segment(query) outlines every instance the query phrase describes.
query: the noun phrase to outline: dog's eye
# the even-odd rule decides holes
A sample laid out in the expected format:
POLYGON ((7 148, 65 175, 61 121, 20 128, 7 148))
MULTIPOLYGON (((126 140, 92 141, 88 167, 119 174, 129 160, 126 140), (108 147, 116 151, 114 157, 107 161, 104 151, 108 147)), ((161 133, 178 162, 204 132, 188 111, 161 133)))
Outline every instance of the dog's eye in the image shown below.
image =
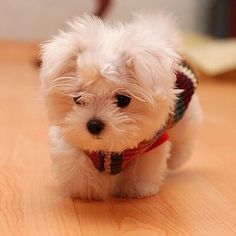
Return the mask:
POLYGON ((116 96, 117 102, 116 102, 118 107, 123 108, 128 106, 131 100, 131 97, 127 96, 128 95, 117 94, 116 96))
POLYGON ((78 105, 83 105, 82 101, 81 100, 81 96, 76 96, 78 97, 73 97, 73 101, 78 105))

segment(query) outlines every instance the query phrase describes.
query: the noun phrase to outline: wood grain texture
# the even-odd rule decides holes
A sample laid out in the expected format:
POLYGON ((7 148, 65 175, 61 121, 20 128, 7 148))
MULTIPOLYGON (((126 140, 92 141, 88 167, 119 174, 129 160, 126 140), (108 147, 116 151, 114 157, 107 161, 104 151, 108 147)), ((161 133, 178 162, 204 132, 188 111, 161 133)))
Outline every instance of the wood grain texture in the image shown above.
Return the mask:
POLYGON ((150 198, 134 200, 120 199, 113 199, 103 202, 90 202, 75 200, 61 196, 57 189, 50 169, 49 142, 47 135, 47 122, 46 115, 41 102, 38 98, 38 89, 39 83, 37 69, 33 67, 32 59, 35 54, 35 47, 23 45, 0 44, 0 184, 0 235, 5 236, 12 235, 17 236, 40 235, 65 236, 76 235, 99 235, 103 236, 110 235, 140 236, 147 235, 208 235, 221 236, 236 235, 236 128, 236 83, 232 81, 202 81, 198 90, 205 115, 204 122, 200 130, 195 152, 190 162, 177 171, 169 172, 159 195, 150 198), (10 57, 7 50, 14 47, 14 53, 10 57), (24 60, 19 59, 21 54, 24 60))

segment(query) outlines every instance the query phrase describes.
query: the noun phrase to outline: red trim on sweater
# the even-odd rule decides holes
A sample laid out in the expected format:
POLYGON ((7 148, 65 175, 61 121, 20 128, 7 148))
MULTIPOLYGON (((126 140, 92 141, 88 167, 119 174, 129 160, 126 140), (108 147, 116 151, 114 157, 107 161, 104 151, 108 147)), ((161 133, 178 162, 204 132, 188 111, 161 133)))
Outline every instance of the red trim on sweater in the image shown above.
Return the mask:
POLYGON ((147 152, 152 150, 159 146, 169 139, 169 136, 167 132, 165 132, 165 134, 164 132, 160 138, 156 140, 156 142, 151 145, 146 151, 147 152))
POLYGON ((125 151, 123 157, 122 169, 126 168, 129 163, 134 160, 138 158, 138 156, 148 152, 156 148, 162 144, 169 139, 169 136, 167 132, 164 132, 148 149, 143 152, 142 153, 142 148, 137 147, 139 148, 131 149, 130 148, 129 153, 125 153, 125 151))

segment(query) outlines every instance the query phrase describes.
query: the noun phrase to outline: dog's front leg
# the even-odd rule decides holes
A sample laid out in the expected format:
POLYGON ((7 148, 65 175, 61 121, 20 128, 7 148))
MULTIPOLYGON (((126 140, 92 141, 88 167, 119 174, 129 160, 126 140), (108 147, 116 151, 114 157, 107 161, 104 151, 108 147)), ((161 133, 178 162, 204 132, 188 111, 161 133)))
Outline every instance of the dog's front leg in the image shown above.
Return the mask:
POLYGON ((120 184, 119 183, 118 195, 126 197, 132 197, 130 198, 136 197, 140 198, 150 196, 158 193, 161 184, 167 167, 167 160, 169 156, 170 150, 170 143, 166 142, 153 150, 148 152, 141 156, 125 170, 122 174, 120 184))
POLYGON ((51 154, 53 162, 53 168, 60 187, 62 187, 64 192, 68 195, 74 197, 78 197, 84 199, 97 199, 95 200, 105 199, 109 194, 115 180, 112 176, 108 176, 101 173, 96 169, 91 161, 84 152, 70 144, 66 142, 59 132, 59 130, 54 127, 51 130, 50 135, 52 140, 53 146, 51 154))

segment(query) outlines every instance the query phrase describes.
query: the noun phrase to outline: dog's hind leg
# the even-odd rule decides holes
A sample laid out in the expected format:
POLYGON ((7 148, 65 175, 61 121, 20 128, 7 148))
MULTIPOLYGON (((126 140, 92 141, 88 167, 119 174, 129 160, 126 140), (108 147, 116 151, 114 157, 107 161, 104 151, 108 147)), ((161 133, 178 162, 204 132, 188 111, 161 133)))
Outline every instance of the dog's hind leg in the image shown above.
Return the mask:
POLYGON ((174 169, 179 167, 187 161, 191 156, 196 137, 197 132, 199 128, 200 121, 202 120, 202 114, 199 103, 198 98, 196 95, 194 95, 190 104, 183 118, 169 131, 170 139, 170 140, 172 144, 170 157, 168 161, 168 166, 170 169, 174 169))

